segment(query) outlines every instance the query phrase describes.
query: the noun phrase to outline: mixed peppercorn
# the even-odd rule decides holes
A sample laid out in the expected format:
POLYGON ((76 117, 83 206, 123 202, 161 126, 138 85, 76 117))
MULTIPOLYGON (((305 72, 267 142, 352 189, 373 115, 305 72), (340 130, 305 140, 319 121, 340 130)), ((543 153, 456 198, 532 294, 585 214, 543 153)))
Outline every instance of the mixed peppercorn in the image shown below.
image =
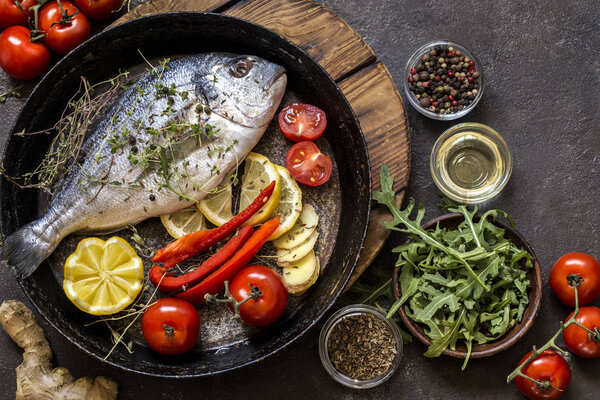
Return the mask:
POLYGON ((454 113, 468 107, 472 103, 480 89, 480 73, 476 69, 474 61, 465 55, 459 50, 447 45, 438 45, 422 55, 419 63, 410 69, 408 80, 410 84, 410 89, 414 94, 422 107, 432 112, 440 114, 447 114, 454 113))

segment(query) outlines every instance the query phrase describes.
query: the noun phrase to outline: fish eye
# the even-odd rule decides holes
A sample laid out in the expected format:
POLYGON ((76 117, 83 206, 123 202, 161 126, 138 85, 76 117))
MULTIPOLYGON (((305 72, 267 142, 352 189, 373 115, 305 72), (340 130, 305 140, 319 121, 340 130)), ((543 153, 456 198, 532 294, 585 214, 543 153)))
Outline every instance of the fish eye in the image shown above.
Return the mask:
POLYGON ((241 78, 247 76, 251 69, 252 69, 253 65, 252 59, 245 59, 237 61, 230 66, 229 73, 233 76, 237 78, 241 78))

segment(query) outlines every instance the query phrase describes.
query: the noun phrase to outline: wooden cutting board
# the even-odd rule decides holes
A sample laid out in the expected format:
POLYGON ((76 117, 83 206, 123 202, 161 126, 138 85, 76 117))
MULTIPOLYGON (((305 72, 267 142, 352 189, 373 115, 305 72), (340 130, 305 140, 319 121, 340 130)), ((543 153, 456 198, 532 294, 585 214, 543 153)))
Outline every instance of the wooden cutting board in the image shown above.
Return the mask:
MULTIPOLYGON (((247 0, 239 2, 232 0, 154 0, 138 6, 116 21, 115 25, 146 15, 178 11, 204 11, 217 12, 250 21, 263 26, 287 38, 303 49, 326 70, 342 90, 358 118, 367 144, 370 158, 373 189, 380 190, 379 170, 383 161, 387 164, 394 178, 397 204, 402 203, 409 177, 410 159, 410 140, 408 123, 401 96, 385 65, 378 61, 373 51, 355 31, 343 20, 325 7, 310 0, 247 0)), ((348 287, 362 274, 377 255, 390 233, 379 224, 386 219, 391 219, 389 212, 383 206, 375 206, 372 210, 366 239, 358 264, 347 286, 348 287)))

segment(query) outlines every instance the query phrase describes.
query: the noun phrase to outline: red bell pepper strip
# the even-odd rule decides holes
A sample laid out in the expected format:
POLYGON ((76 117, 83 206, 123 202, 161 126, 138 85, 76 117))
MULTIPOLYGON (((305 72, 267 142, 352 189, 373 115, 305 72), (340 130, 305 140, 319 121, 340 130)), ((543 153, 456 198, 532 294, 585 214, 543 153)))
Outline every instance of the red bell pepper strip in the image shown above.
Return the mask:
POLYGON ((167 270, 158 265, 154 265, 149 272, 149 278, 152 283, 159 291, 167 293, 181 290, 183 286, 187 287, 197 283, 209 275, 235 255, 235 254, 250 237, 254 232, 252 226, 244 226, 239 230, 238 234, 230 239, 225 245, 193 271, 177 277, 172 276, 167 270))
POLYGON ((205 304, 205 294, 216 294, 222 291, 225 287, 224 282, 232 280, 238 272, 244 268, 256 254, 275 230, 281 221, 276 217, 264 223, 250 238, 238 252, 226 263, 215 272, 193 287, 183 292, 176 293, 175 297, 186 300, 194 305, 198 307, 205 304))
POLYGON ((226 238, 253 215, 267 202, 275 187, 275 180, 264 189, 261 192, 251 204, 226 223, 219 227, 213 229, 196 231, 181 237, 158 251, 151 261, 163 263, 163 267, 167 269, 198 254, 226 238))

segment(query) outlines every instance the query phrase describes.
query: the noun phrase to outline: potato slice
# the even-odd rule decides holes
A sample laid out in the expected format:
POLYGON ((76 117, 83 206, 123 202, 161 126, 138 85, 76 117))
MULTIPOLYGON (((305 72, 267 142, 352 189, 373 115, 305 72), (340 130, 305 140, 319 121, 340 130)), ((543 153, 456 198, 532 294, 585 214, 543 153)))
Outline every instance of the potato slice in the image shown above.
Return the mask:
POLYGON ((288 289, 288 292, 292 295, 298 296, 302 294, 317 281, 320 271, 320 266, 319 261, 312 249, 307 255, 298 262, 289 267, 284 267, 282 272, 283 274, 283 280, 288 289))
POLYGON ((278 249, 285 249, 289 250, 298 246, 307 240, 315 230, 319 220, 319 218, 314 209, 310 204, 305 204, 299 217, 294 226, 285 234, 273 241, 273 245, 278 249))
POLYGON ((308 239, 298 246, 290 250, 282 249, 277 250, 277 264, 282 267, 289 266, 293 264, 307 255, 314 247, 317 239, 320 234, 315 230, 308 239))

